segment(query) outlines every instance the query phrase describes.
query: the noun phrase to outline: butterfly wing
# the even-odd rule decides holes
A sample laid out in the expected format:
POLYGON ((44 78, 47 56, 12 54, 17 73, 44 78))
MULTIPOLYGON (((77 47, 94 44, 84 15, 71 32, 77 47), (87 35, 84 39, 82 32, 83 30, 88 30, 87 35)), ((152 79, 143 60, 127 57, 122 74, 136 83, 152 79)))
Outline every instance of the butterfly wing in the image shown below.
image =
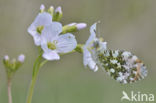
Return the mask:
POLYGON ((146 67, 142 61, 138 59, 138 57, 134 55, 130 52, 122 50, 107 50, 100 52, 102 51, 97 52, 98 63, 101 68, 105 69, 106 72, 114 79, 123 84, 135 82, 142 79, 147 76, 147 71, 146 67))

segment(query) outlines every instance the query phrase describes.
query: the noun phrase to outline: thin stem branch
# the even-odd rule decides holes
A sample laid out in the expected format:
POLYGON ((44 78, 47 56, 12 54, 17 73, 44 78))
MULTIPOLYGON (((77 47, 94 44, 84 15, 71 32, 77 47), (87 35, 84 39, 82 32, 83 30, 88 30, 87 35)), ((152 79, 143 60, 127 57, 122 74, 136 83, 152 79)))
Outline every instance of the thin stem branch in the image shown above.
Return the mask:
POLYGON ((39 70, 47 61, 48 60, 46 60, 42 62, 40 62, 41 57, 42 58, 41 54, 36 60, 33 68, 33 74, 30 86, 28 94, 27 102, 25 103, 31 103, 33 94, 36 81, 38 76, 39 70))
POLYGON ((32 78, 29 90, 28 94, 27 103, 31 103, 34 90, 35 82, 36 84, 37 75, 32 78))
POLYGON ((11 79, 8 79, 8 85, 7 83, 8 89, 8 103, 12 103, 12 99, 11 88, 11 79))

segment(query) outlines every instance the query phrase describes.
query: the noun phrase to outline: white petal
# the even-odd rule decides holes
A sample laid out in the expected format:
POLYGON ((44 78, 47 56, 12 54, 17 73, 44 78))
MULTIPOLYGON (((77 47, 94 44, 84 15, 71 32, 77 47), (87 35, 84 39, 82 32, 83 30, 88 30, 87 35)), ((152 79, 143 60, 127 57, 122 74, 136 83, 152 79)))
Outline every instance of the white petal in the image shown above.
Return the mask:
POLYGON ((42 35, 37 32, 37 27, 40 26, 44 26, 45 28, 45 26, 50 24, 51 22, 52 24, 52 16, 48 13, 44 13, 46 12, 42 13, 39 13, 37 17, 36 17, 34 21, 30 26, 28 29, 28 31, 30 34, 31 35, 32 35, 34 39, 35 45, 39 46, 40 44, 40 36, 42 35))
POLYGON ((42 26, 43 25, 44 26, 50 24, 52 21, 52 17, 49 13, 43 12, 44 13, 39 13, 34 22, 34 25, 37 26, 42 26))
POLYGON ((34 34, 36 35, 33 35, 34 42, 36 46, 39 46, 41 43, 41 36, 38 34, 34 34))
POLYGON ((66 53, 71 51, 76 48, 77 44, 77 42, 74 35, 73 35, 69 33, 61 35, 60 35, 57 40, 56 49, 58 53, 66 53))
POLYGON ((49 13, 43 12, 44 13, 39 13, 32 24, 30 26, 28 29, 28 31, 32 36, 36 34, 38 32, 36 30, 38 26, 42 26, 49 25, 51 22, 52 24, 52 17, 49 13))
POLYGON ((44 52, 49 52, 50 49, 48 48, 47 44, 47 40, 43 38, 41 38, 42 43, 41 41, 41 47, 44 52))
POLYGON ((59 60, 60 58, 60 56, 55 52, 57 51, 52 51, 48 52, 44 52, 42 56, 44 56, 42 57, 48 60, 52 60, 50 61, 55 60, 59 60))
POLYGON ((41 38, 45 38, 49 41, 51 41, 55 40, 55 39, 62 31, 62 24, 58 22, 54 22, 49 25, 45 26, 44 30, 41 32, 44 34, 40 35, 43 37, 41 38))

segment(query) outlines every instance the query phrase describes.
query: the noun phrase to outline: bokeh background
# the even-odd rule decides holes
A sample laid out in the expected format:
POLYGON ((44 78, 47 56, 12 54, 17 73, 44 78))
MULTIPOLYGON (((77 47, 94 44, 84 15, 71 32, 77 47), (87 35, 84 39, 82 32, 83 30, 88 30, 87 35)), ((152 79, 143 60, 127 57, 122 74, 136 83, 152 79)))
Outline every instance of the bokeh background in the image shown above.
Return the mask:
MULTIPOLYGON (((12 90, 13 100, 14 103, 25 103, 27 92, 31 78, 33 62, 38 55, 38 48, 34 45, 32 37, 27 33, 27 29, 34 19, 38 13, 40 5, 44 3, 47 8, 52 5, 55 7, 62 6, 64 15, 61 21, 64 25, 73 22, 85 22, 88 24, 88 28, 87 28, 76 33, 74 33, 79 43, 85 43, 89 36, 89 28, 93 23, 100 20, 101 22, 98 26, 97 32, 104 38, 104 40, 108 42, 108 47, 112 49, 122 49, 130 51, 135 54, 141 59, 142 59, 147 66, 149 72, 147 77, 143 80, 133 84, 122 85, 117 82, 109 77, 106 73, 101 70, 95 73, 89 70, 84 68, 82 58, 82 54, 76 53, 71 54, 62 56, 60 61, 48 62, 40 71, 35 90, 32 103, 121 103, 120 99, 122 96, 122 92, 123 90, 130 94, 130 91, 145 93, 151 93, 156 95, 156 68, 156 45, 156 1, 154 0, 0 0, 0 70, 0 103, 7 103, 7 96, 6 79, 5 70, 2 61, 4 55, 7 54, 11 57, 17 57, 20 53, 24 53, 26 56, 26 60, 24 64, 16 74, 13 80, 12 90)), ((124 101, 124 103, 129 103, 131 102, 124 101)))

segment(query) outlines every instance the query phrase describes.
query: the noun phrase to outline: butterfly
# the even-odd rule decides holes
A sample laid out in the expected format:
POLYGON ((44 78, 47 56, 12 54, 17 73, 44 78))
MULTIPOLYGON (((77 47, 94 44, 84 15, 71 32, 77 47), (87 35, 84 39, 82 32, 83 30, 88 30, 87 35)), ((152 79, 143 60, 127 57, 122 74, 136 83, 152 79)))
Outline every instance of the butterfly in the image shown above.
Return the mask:
POLYGON ((92 41, 92 52, 91 52, 93 60, 95 61, 97 65, 107 72, 112 78, 121 83, 124 84, 136 82, 136 81, 144 79, 147 75, 148 71, 147 72, 147 68, 141 60, 135 55, 128 51, 124 50, 115 50, 107 49, 106 44, 108 43, 104 42, 103 43, 103 39, 97 38, 96 35, 96 25, 97 23, 93 24, 90 29, 91 35, 88 41, 92 41))

